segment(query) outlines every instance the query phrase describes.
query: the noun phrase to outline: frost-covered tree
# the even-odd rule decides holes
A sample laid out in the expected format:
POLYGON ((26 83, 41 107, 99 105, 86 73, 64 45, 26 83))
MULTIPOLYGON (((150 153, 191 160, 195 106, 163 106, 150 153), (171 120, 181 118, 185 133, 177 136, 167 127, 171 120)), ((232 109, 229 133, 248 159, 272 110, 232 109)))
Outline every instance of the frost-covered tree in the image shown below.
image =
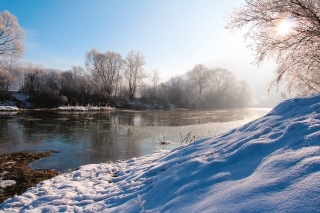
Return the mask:
POLYGON ((253 87, 247 82, 245 81, 241 81, 237 83, 237 85, 236 89, 234 92, 236 96, 235 102, 237 103, 237 106, 242 107, 248 106, 249 105, 253 103, 254 103, 255 98, 254 100, 253 96, 254 98, 254 91, 253 87))
POLYGON ((15 59, 11 57, 6 57, 2 58, 0 69, 1 75, 0 74, 1 87, 2 90, 15 89, 19 89, 19 80, 22 79, 21 70, 19 69, 19 65, 15 59))
POLYGON ((155 69, 153 70, 152 71, 150 76, 151 82, 151 88, 153 95, 156 93, 157 88, 159 85, 160 78, 159 73, 160 72, 156 69, 155 69))
POLYGON ((17 78, 18 74, 14 68, 16 64, 15 61, 22 55, 24 48, 23 43, 24 37, 24 33, 20 27, 16 18, 16 17, 11 14, 7 11, 2 11, 4 12, 0 12, 0 79, 1 89, 6 90, 16 81, 17 83, 17 78))
POLYGON ((0 13, 0 64, 1 62, 3 57, 20 57, 24 50, 23 42, 24 38, 24 33, 22 29, 21 29, 19 25, 16 17, 12 15, 9 11, 4 11, 0 13))
POLYGON ((130 99, 131 100, 135 98, 135 96, 137 88, 141 82, 146 76, 142 67, 146 64, 144 56, 139 52, 137 52, 133 50, 131 50, 126 57, 125 62, 125 67, 124 74, 128 84, 128 95, 130 99))
POLYGON ((229 17, 229 22, 226 27, 232 30, 241 29, 245 30, 245 39, 247 43, 256 53, 255 62, 258 65, 266 59, 274 59, 277 65, 270 87, 275 86, 279 87, 282 83, 287 93, 299 95, 307 94, 320 91, 320 0, 245 0, 244 4, 233 10, 229 17))
POLYGON ((4 90, 7 91, 12 82, 12 77, 9 72, 8 72, 5 70, 0 68, 0 90, 4 90))
MULTIPOLYGON (((202 105, 206 105, 208 109, 211 107, 214 108, 229 108, 240 107, 239 103, 236 101, 238 97, 239 86, 239 81, 233 73, 225 69, 221 68, 217 68, 215 69, 211 69, 208 71, 210 74, 208 78, 209 80, 208 85, 202 100, 203 101, 202 105)), ((250 94, 244 94, 249 95, 250 94)))
POLYGON ((91 88, 90 84, 92 83, 90 77, 89 73, 85 71, 83 67, 79 66, 73 66, 71 70, 72 75, 73 79, 72 77, 73 82, 72 83, 74 88, 81 94, 90 94, 91 90, 91 88))
POLYGON ((61 88, 61 74, 55 71, 49 71, 51 72, 44 73, 41 75, 40 84, 40 88, 41 92, 45 92, 51 94, 55 94, 55 95, 59 94, 59 92, 61 88))
POLYGON ((40 91, 41 87, 41 84, 42 76, 45 72, 43 66, 42 66, 38 64, 28 63, 24 65, 24 78, 23 91, 27 92, 31 94, 35 92, 40 91))
POLYGON ((200 98, 202 94, 202 92, 208 82, 209 78, 210 78, 209 73, 207 68, 200 64, 198 64, 194 66, 194 68, 187 73, 188 75, 189 80, 193 83, 198 87, 199 95, 200 98))
POLYGON ((99 93, 106 94, 109 98, 113 93, 115 88, 115 84, 119 79, 119 74, 122 68, 123 64, 123 60, 121 55, 117 53, 112 51, 108 51, 104 54, 95 49, 93 49, 86 53, 86 65, 87 69, 91 71, 92 75, 95 77, 96 81, 99 85, 99 93))

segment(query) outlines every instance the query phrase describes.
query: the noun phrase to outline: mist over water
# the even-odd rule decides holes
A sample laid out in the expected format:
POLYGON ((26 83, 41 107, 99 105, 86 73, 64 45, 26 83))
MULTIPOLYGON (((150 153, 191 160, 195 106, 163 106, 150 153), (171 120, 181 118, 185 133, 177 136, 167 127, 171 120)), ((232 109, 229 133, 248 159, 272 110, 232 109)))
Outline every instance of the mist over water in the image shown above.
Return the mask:
POLYGON ((123 159, 127 159, 151 153, 161 148, 172 149, 181 145, 181 135, 184 136, 191 132, 191 135, 199 138, 206 137, 210 137, 232 129, 264 115, 270 111, 270 109, 249 108, 251 109, 244 109, 207 111, 177 110, 145 110, 141 111, 127 110, 120 110, 112 112, 31 112, 18 114, 12 113, 0 113, 0 153, 8 153, 20 151, 40 151, 55 150, 59 151, 51 156, 31 163, 32 168, 48 168, 57 170, 63 172, 73 169, 85 164, 98 163, 123 159), (164 137, 171 143, 163 147, 158 141, 164 137))

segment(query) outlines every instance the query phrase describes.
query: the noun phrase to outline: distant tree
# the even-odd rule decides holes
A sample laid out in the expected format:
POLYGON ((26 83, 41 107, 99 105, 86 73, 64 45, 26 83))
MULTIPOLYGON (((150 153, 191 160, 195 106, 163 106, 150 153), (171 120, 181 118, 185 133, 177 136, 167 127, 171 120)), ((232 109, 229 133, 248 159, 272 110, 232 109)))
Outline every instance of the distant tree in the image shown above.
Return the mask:
MULTIPOLYGON (((121 69, 119 69, 114 78, 114 84, 113 95, 116 99, 117 97, 123 95, 121 94, 123 87, 123 67, 122 65, 121 69)), ((123 62, 124 64, 124 61, 123 62)))
POLYGON ((158 89, 156 95, 154 99, 156 100, 158 104, 163 105, 165 107, 170 107, 170 101, 168 95, 168 88, 169 88, 167 84, 163 83, 161 83, 158 87, 158 89))
POLYGON ((15 16, 13 16, 10 12, 6 11, 4 11, 0 13, 0 64, 1 64, 2 59, 6 57, 13 57, 15 58, 20 57, 24 50, 23 42, 24 38, 24 33, 20 27, 17 20, 15 16))
POLYGON ((14 58, 10 57, 6 57, 5 60, 2 61, 2 69, 7 71, 10 75, 11 79, 10 88, 12 90, 19 90, 22 88, 23 80, 23 70, 21 67, 19 62, 14 58))
POLYGON ((151 98, 151 92, 150 85, 145 82, 142 82, 139 87, 139 93, 141 98, 143 99, 147 99, 151 98))
POLYGON ((12 77, 11 77, 10 73, 5 70, 1 68, 0 69, 0 90, 4 90, 7 91, 12 82, 12 77))
POLYGON ((24 81, 23 90, 31 94, 35 92, 40 91, 41 85, 41 78, 42 76, 45 72, 43 66, 36 64, 30 63, 28 63, 24 65, 24 81))
POLYGON ((77 66, 73 66, 71 70, 72 74, 73 87, 80 93, 83 94, 90 94, 91 90, 90 83, 92 83, 89 75, 88 74, 84 69, 83 67, 77 66))
POLYGON ((11 14, 7 11, 0 12, 0 89, 4 90, 8 90, 9 88, 17 79, 18 74, 14 68, 16 64, 15 62, 22 54, 24 49, 23 42, 24 38, 24 34, 18 23, 16 17, 11 14))
POLYGON ((209 73, 207 68, 200 64, 198 64, 194 66, 194 68, 187 73, 188 75, 189 80, 195 84, 198 88, 199 93, 199 97, 201 97, 202 93, 203 90, 207 83, 209 79, 210 78, 209 73))
POLYGON ((235 94, 234 98, 235 100, 234 102, 237 107, 246 107, 251 105, 254 101, 254 91, 253 87, 247 82, 245 81, 241 81, 237 83, 236 91, 235 89, 234 94, 235 94))
POLYGON ((55 71, 50 71, 52 72, 44 73, 41 75, 40 84, 40 91, 49 93, 50 94, 54 95, 58 95, 60 91, 61 87, 61 74, 55 71))
POLYGON ((186 92, 186 88, 187 82, 180 76, 176 77, 172 77, 170 81, 167 84, 166 92, 169 100, 170 100, 170 102, 178 107, 189 107, 188 99, 191 94, 189 94, 186 92))
POLYGON ((74 74, 72 71, 68 70, 61 73, 60 72, 61 84, 60 95, 66 96, 69 103, 70 104, 74 104, 78 103, 80 99, 80 95, 75 78, 74 79, 74 74))
POLYGON ((154 69, 153 71, 152 69, 151 77, 150 75, 151 79, 152 87, 155 88, 157 88, 159 83, 160 78, 159 73, 160 72, 156 69, 154 69))
POLYGON ((131 101, 132 100, 136 97, 135 96, 137 88, 141 82, 146 76, 145 72, 144 74, 143 66, 146 64, 144 56, 139 52, 137 52, 133 50, 131 50, 126 57, 125 62, 125 67, 124 74, 128 84, 128 95, 131 101))
POLYGON ((119 74, 122 68, 123 64, 123 60, 120 54, 117 53, 112 51, 108 51, 104 54, 95 49, 93 49, 86 53, 86 65, 87 69, 91 71, 93 76, 98 80, 99 84, 99 88, 100 92, 106 94, 109 98, 113 93, 115 88, 115 84, 119 78, 119 74))
POLYGON ((75 85, 72 83, 74 82, 73 77, 73 72, 71 71, 65 71, 61 73, 61 90, 69 90, 71 88, 75 88, 75 85))
POLYGON ((87 70, 91 71, 91 75, 94 79, 93 83, 95 84, 94 87, 95 93, 97 93, 101 94, 106 92, 106 87, 99 73, 104 73, 106 69, 106 65, 105 60, 106 62, 104 55, 97 50, 96 49, 92 49, 86 53, 86 59, 85 63, 87 70))
POLYGON ((239 86, 238 81, 236 77, 233 73, 226 69, 221 68, 217 68, 212 70, 212 74, 211 81, 213 85, 215 88, 215 97, 220 101, 216 101, 215 105, 216 105, 220 108, 230 108, 235 107, 234 99, 236 92, 239 88, 237 87, 239 86))
POLYGON ((149 98, 155 98, 158 88, 159 84, 160 77, 159 75, 159 71, 157 69, 153 69, 155 70, 152 70, 150 76, 149 75, 151 85, 149 86, 148 91, 149 98))
POLYGON ((16 86, 13 85, 17 83, 15 82, 18 82, 18 78, 21 77, 20 73, 18 72, 19 70, 18 65, 14 59, 10 57, 3 57, 2 60, 0 68, 1 75, 0 73, 1 89, 4 90, 8 90, 10 86, 11 88, 16 86))
POLYGON ((236 76, 231 72, 226 69, 220 68, 216 68, 211 71, 212 74, 210 79, 212 83, 215 88, 215 90, 220 96, 224 96, 226 95, 226 91, 234 85, 236 81, 236 76))
POLYGON ((258 65, 266 59, 270 58, 275 60, 277 64, 274 77, 271 82, 269 90, 273 86, 277 86, 278 89, 283 82, 286 93, 300 95, 307 94, 320 91, 320 0, 277 0, 273 1, 267 0, 245 0, 245 3, 239 7, 234 9, 229 18, 229 22, 226 27, 231 30, 242 29, 246 30, 245 39, 250 47, 256 52, 255 63, 258 65))

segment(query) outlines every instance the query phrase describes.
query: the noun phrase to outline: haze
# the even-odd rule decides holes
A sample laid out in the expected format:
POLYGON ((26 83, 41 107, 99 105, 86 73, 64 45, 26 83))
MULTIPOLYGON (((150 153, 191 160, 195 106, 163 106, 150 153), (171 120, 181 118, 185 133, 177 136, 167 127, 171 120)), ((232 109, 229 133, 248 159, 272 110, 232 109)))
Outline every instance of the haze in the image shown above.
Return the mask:
POLYGON ((24 60, 42 64, 48 69, 70 70, 72 66, 84 66, 86 52, 93 48, 103 52, 110 50, 117 52, 124 56, 133 49, 142 53, 146 59, 146 72, 157 69, 163 82, 173 76, 177 76, 185 73, 193 68, 195 64, 203 64, 210 68, 224 68, 234 73, 239 79, 248 81, 255 89, 255 97, 259 102, 258 107, 272 107, 281 99, 273 92, 268 96, 267 89, 267 83, 271 80, 273 67, 272 63, 265 63, 259 68, 251 64, 253 60, 253 52, 245 47, 241 32, 234 34, 225 29, 227 12, 231 12, 232 8, 240 5, 244 0, 229 0, 223 1, 201 0, 193 1, 189 0, 137 1, 105 1, 101 0, 91 1, 60 0, 50 1, 12 1, 0 0, 0 11, 7 10, 17 17, 20 25, 26 33, 24 60))

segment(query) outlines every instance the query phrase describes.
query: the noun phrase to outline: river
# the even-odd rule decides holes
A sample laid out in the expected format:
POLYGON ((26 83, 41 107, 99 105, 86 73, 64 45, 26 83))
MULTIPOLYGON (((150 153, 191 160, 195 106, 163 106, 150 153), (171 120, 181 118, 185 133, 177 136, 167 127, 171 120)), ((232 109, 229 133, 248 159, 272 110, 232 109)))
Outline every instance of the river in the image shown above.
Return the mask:
POLYGON ((118 110, 114 112, 37 112, 33 111, 22 113, 0 112, 0 154, 21 151, 42 151, 55 150, 59 152, 49 157, 41 159, 30 164, 31 167, 37 169, 55 169, 60 172, 64 172, 72 170, 84 164, 97 163, 126 159, 152 153, 158 149, 173 149, 181 145, 181 138, 184 138, 189 132, 191 137, 197 138, 212 137, 240 126, 264 115, 272 109, 266 108, 250 108, 248 109, 218 110, 208 111, 199 111, 178 109, 172 110, 144 110, 140 111, 130 110, 118 110), (161 146, 160 141, 167 141, 169 144, 161 146))

